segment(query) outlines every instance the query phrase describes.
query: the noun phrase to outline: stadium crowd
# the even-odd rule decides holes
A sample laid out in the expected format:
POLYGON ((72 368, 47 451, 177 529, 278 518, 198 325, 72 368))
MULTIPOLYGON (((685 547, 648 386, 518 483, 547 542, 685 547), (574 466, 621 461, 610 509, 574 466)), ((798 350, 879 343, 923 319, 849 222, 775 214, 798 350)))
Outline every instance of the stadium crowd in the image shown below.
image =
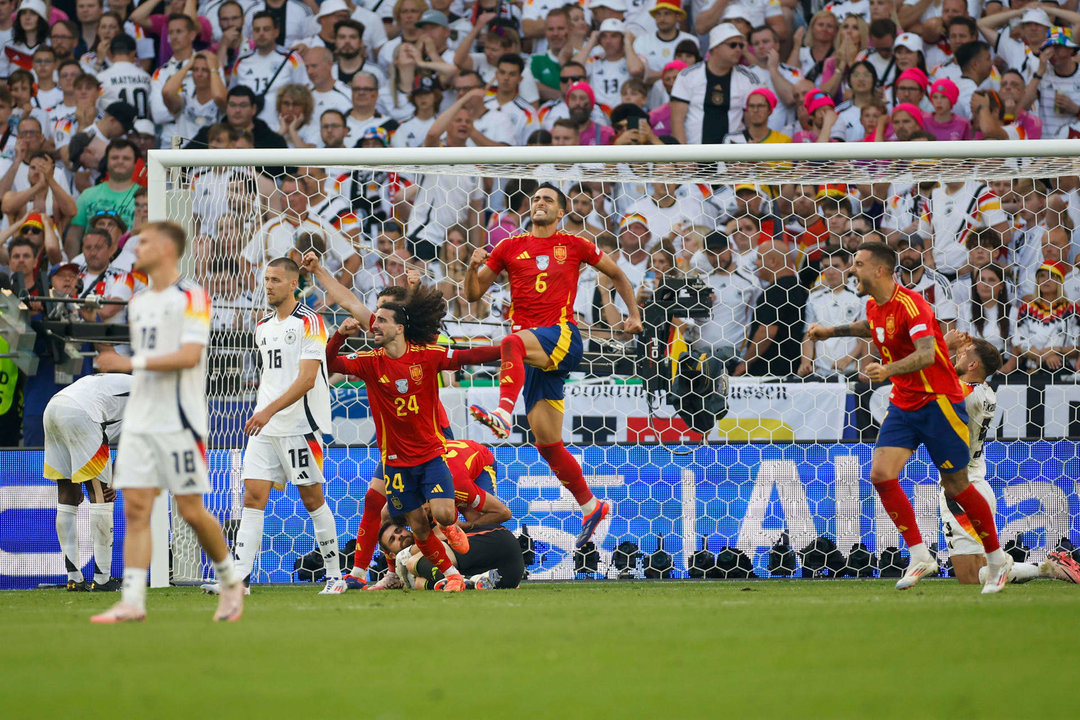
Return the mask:
MULTIPOLYGON (((1059 5, 1018 0, 857 0, 823 5, 817 0, 594 0, 564 5, 557 0, 366 0, 358 5, 348 0, 173 0, 114 5, 103 0, 0 0, 0 131, 0 270, 8 285, 35 295, 94 296, 79 308, 31 303, 32 313, 77 321, 124 323, 124 307, 93 300, 126 300, 146 282, 132 267, 139 228, 147 221, 146 152, 153 147, 258 148, 928 141, 1080 137, 1080 77, 1072 29, 1080 23, 1076 0, 1059 5)), ((942 323, 985 339, 1007 354, 1006 370, 1058 377, 1075 373, 1080 337, 1076 228, 1080 223, 1080 178, 827 186, 563 182, 569 205, 563 229, 582 235, 616 258, 646 307, 659 283, 698 275, 711 289, 710 317, 673 321, 680 340, 725 362, 734 375, 857 379, 871 349, 862 339, 803 340, 806 324, 852 322, 864 311, 847 276, 853 248, 865 240, 886 240, 900 252, 902 283, 925 294, 942 323)), ((441 287, 450 304, 448 335, 502 337, 509 294, 498 286, 482 301, 467 301, 462 283, 472 252, 527 229, 535 181, 335 168, 194 169, 183 182, 191 189, 194 274, 214 298, 213 325, 217 330, 250 330, 266 261, 315 249, 337 277, 373 306, 380 287, 405 284, 410 269, 441 287)), ((7 369, 2 444, 40 444, 40 417, 48 397, 74 377, 43 348, 40 378, 7 369)), ((628 308, 594 272, 584 271, 576 308, 581 326, 594 337, 618 337, 628 308)), ((318 310, 331 309, 310 277, 303 301, 318 310)))

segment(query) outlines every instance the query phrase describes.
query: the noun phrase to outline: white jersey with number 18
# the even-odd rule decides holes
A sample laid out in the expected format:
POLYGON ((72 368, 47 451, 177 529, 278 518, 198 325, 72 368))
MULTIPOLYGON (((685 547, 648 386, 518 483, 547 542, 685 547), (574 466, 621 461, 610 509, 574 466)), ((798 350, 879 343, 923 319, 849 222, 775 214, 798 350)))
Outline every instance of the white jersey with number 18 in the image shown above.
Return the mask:
POLYGON ((200 344, 203 348, 198 364, 193 367, 175 371, 134 370, 131 392, 124 418, 123 432, 140 434, 177 432, 188 428, 200 439, 206 437, 208 429, 206 390, 206 348, 209 342, 211 305, 208 294, 200 285, 183 278, 176 283, 160 290, 148 289, 135 294, 128 307, 132 347, 135 358, 150 358, 175 353, 185 344, 200 344))
POLYGON ((971 391, 965 399, 965 405, 968 415, 970 458, 968 469, 968 481, 986 480, 986 466, 983 448, 986 437, 994 418, 997 401, 995 392, 986 382, 976 384, 966 383, 971 391))

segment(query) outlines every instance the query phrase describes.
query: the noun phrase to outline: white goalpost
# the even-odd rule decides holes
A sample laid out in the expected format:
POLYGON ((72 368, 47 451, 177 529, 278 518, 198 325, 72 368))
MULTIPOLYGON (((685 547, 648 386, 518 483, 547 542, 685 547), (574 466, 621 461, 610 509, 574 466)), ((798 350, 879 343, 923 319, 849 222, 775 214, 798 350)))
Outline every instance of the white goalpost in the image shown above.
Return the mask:
MULTIPOLYGON (((425 244, 440 257, 414 265, 449 298, 444 341, 466 345, 497 340, 507 332, 508 291, 498 286, 479 304, 462 299, 459 274, 470 250, 521 227, 517 197, 539 182, 551 182, 570 195, 572 220, 599 245, 622 258, 646 310, 646 332, 636 340, 620 333, 621 308, 594 274, 584 273, 575 307, 586 342, 586 360, 567 382, 565 439, 595 493, 613 502, 614 512, 596 534, 594 554, 573 552, 577 508, 537 455, 522 425, 503 443, 467 419, 466 407, 498 400, 493 368, 473 368, 456 376, 441 392, 455 436, 493 445, 499 468, 496 492, 515 514, 508 527, 533 542, 532 578, 696 577, 710 566, 721 576, 744 577, 715 559, 744 556, 757 576, 785 575, 769 558, 785 546, 796 554, 794 572, 817 576, 856 575, 855 550, 875 556, 875 567, 900 540, 865 479, 887 389, 868 385, 858 372, 873 350, 860 344, 811 350, 809 373, 799 363, 806 310, 828 292, 845 292, 817 265, 822 248, 850 249, 867 235, 914 248, 910 235, 934 226, 918 222, 935 184, 985 183, 1010 226, 1005 234, 983 225, 964 226, 968 247, 983 246, 1004 276, 1010 306, 1019 307, 1045 252, 1064 254, 1063 264, 1075 260, 1080 239, 1080 139, 1019 141, 567 147, 151 150, 148 161, 149 219, 179 221, 190 238, 182 269, 208 288, 215 308, 208 387, 211 413, 209 506, 228 530, 241 512, 242 423, 251 412, 258 370, 250 342, 256 313, 262 311, 261 266, 280 250, 314 250, 368 302, 383 284, 401 282, 409 253, 425 244), (805 286, 804 307, 760 308, 764 290, 758 244, 769 238, 789 243, 789 264, 805 286), (770 358, 738 369, 754 326, 782 325, 770 358), (825 537, 852 563, 820 570, 809 549, 825 537), (724 366, 735 375, 724 397, 714 381, 724 366)), ((1070 479, 1080 458, 1080 385, 1068 373, 1019 368, 1001 381, 987 456, 1003 542, 1020 535, 1036 557, 1054 549, 1063 537, 1080 544, 1080 501, 1070 479)), ((364 389, 339 377, 333 391, 334 429, 326 454, 327 498, 337 520, 341 546, 355 535, 368 481, 378 460, 364 389)), ((1016 320, 984 314, 980 279, 967 273, 929 270, 916 281, 929 288, 940 319, 993 335, 1007 355, 1022 343, 1016 320)), ((253 582, 295 582, 294 562, 314 547, 307 514, 291 487, 272 498, 253 582)), ((161 497, 152 517, 151 586, 202 581, 210 571, 189 530, 161 497)), ((935 467, 920 453, 904 476, 923 533, 935 539, 944 564, 949 539, 940 525, 935 467)), ((346 317, 306 282, 303 301, 324 315, 329 332, 346 317)), ((920 267, 932 268, 944 237, 922 237, 920 267)), ((1062 285, 1080 287, 1075 270, 1062 285)))

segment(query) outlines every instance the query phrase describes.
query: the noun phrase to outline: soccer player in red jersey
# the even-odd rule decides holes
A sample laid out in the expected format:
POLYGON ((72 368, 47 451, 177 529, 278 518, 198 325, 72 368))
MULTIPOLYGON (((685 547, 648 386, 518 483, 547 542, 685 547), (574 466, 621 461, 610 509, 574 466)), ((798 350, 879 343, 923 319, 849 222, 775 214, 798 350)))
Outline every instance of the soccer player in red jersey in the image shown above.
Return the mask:
POLYGON ((923 542, 910 501, 898 483, 899 473, 920 444, 925 445, 939 472, 944 493, 962 508, 978 534, 987 553, 988 571, 982 593, 999 592, 1006 584, 1012 559, 1001 550, 991 507, 968 479, 969 437, 964 399, 966 392, 957 375, 933 311, 922 296, 897 284, 893 278, 897 262, 895 251, 880 243, 864 243, 858 248, 852 272, 858 281, 857 294, 867 296, 866 319, 850 325, 823 327, 815 323, 809 326, 806 338, 815 341, 847 336, 871 338, 878 348, 882 362, 868 364, 866 374, 873 382, 893 381, 889 408, 880 430, 873 457, 870 478, 882 504, 909 546, 911 560, 896 589, 911 588, 923 577, 936 573, 939 566, 923 542))
POLYGON ((575 547, 583 547, 610 511, 610 504, 596 499, 585 482, 580 464, 566 449, 562 441, 564 381, 582 359, 582 341, 573 313, 581 263, 588 263, 610 278, 630 312, 621 329, 629 333, 639 333, 643 325, 632 285, 615 262, 582 237, 557 231, 567 206, 565 195, 552 184, 543 183, 531 197, 532 232, 503 239, 490 254, 478 248, 471 258, 465 281, 465 294, 468 301, 478 301, 503 269, 508 273, 511 295, 512 334, 501 340, 500 399, 498 408, 490 412, 475 406, 469 408, 474 417, 491 428, 498 438, 508 437, 512 428, 512 412, 519 395, 524 391, 524 405, 537 448, 561 483, 570 491, 584 512, 583 526, 575 547))
POLYGON ((434 535, 424 507, 425 501, 449 544, 456 552, 468 553, 468 539, 458 526, 453 482, 444 457, 447 442, 439 424, 438 372, 495 359, 499 354, 497 345, 456 352, 433 343, 447 306, 441 294, 436 289, 416 288, 404 303, 389 303, 377 309, 369 321, 376 349, 347 357, 337 356, 343 342, 363 329, 359 320, 347 319, 327 345, 328 370, 358 376, 365 381, 383 463, 386 494, 395 514, 405 514, 423 554, 447 577, 446 591, 464 590, 464 581, 451 563, 440 540, 434 535))

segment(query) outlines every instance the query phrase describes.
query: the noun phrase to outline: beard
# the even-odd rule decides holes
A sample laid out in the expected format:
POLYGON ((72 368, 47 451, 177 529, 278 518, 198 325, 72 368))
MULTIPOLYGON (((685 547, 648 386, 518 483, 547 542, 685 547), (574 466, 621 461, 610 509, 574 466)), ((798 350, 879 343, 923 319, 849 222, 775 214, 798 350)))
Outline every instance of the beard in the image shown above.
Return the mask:
POLYGON ((579 126, 586 124, 591 119, 591 108, 572 108, 569 113, 569 120, 579 126))
POLYGON ((339 47, 336 53, 337 57, 351 61, 361 56, 359 49, 345 49, 339 47))

